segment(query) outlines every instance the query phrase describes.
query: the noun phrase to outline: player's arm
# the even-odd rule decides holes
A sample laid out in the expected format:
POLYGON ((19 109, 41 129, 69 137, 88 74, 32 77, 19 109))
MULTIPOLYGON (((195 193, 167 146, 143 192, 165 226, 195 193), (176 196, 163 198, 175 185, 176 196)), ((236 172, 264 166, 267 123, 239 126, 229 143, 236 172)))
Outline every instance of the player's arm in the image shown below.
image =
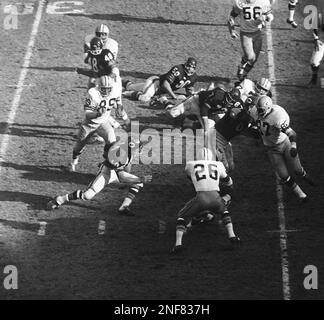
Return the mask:
POLYGON ((228 18, 228 22, 227 23, 230 34, 233 39, 238 38, 238 34, 235 29, 235 19, 239 14, 239 9, 235 6, 233 6, 229 16, 228 18))
POLYGON ((186 95, 188 96, 193 95, 195 91, 194 90, 194 86, 192 83, 190 86, 186 87, 186 95))
POLYGON ((173 91, 171 87, 171 86, 176 80, 176 78, 180 73, 177 66, 173 66, 169 71, 163 78, 161 85, 160 85, 163 91, 164 91, 174 99, 177 99, 177 96, 173 91))
POLYGON ((296 132, 288 125, 283 124, 281 127, 281 131, 287 135, 291 143, 290 155, 293 157, 296 157, 298 152, 297 151, 297 146, 296 142, 297 136, 296 132))

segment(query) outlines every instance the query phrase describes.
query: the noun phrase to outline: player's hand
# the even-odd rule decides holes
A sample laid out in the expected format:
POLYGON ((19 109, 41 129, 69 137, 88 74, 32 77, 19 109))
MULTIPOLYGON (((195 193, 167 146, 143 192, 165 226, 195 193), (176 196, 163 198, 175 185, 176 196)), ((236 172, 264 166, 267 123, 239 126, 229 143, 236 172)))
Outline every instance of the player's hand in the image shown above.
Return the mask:
POLYGON ((148 183, 152 182, 152 175, 146 175, 142 177, 143 184, 144 183, 148 183))
POLYGON ((293 147, 290 149, 290 153, 291 157, 295 158, 297 156, 298 152, 296 147, 293 147))
POLYGON ((237 39, 238 37, 238 33, 234 30, 232 30, 231 33, 231 38, 233 39, 237 39))
POLYGON ((179 100, 184 100, 188 98, 184 95, 180 94, 179 94, 177 96, 176 94, 176 99, 179 100))

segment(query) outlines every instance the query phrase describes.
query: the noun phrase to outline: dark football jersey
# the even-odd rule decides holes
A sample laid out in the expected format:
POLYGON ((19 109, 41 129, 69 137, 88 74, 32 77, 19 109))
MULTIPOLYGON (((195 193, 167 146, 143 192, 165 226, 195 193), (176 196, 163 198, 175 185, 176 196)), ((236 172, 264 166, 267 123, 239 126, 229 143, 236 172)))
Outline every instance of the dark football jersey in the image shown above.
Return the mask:
POLYGON ((217 121, 215 125, 216 130, 227 140, 229 141, 234 137, 238 135, 248 128, 249 123, 251 122, 251 118, 244 109, 237 108, 233 107, 233 108, 229 109, 224 116, 224 117, 217 121))
POLYGON ((182 88, 186 88, 187 89, 194 86, 194 85, 197 80, 197 75, 195 72, 192 76, 187 76, 185 72, 184 66, 185 65, 181 64, 179 65, 173 66, 167 73, 160 76, 160 83, 162 83, 166 80, 170 83, 171 89, 174 91, 182 88))
POLYGON ((199 102, 200 112, 201 116, 210 116, 211 114, 221 110, 224 106, 224 100, 226 92, 222 89, 218 87, 214 89, 207 91, 203 91, 199 92, 199 102))
POLYGON ((85 62, 90 64, 92 68, 93 71, 97 73, 98 78, 99 77, 103 75, 108 75, 112 72, 111 62, 114 61, 113 54, 107 49, 103 49, 101 53, 98 55, 93 55, 89 50, 87 58, 86 57, 85 62))

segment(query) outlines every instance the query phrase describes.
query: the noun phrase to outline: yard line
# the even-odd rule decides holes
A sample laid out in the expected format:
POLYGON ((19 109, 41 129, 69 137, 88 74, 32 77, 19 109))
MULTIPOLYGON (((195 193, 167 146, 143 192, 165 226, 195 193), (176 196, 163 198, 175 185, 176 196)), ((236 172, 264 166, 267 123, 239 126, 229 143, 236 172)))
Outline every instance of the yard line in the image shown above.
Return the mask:
MULTIPOLYGON (((286 221, 284 209, 283 192, 283 188, 278 177, 276 179, 276 187, 277 207, 279 222, 280 243, 281 255, 282 281, 283 287, 282 286, 284 300, 290 300, 291 298, 290 288, 289 265, 288 259, 287 238, 286 221)), ((276 84, 274 54, 272 32, 270 24, 267 24, 266 29, 267 48, 268 52, 268 58, 269 78, 272 84, 276 84)), ((277 94, 275 86, 273 86, 271 92, 272 90, 273 95, 272 99, 276 104, 277 94)))
POLYGON ((31 33, 29 41, 27 46, 26 53, 24 58, 21 72, 19 78, 16 91, 15 92, 11 107, 6 125, 5 131, 3 134, 3 138, 1 142, 0 149, 0 175, 1 173, 2 167, 1 163, 6 154, 8 146, 9 140, 8 129, 14 122, 17 110, 19 106, 22 93, 24 87, 24 83, 28 70, 32 56, 36 38, 38 31, 39 26, 41 19, 44 6, 45 6, 46 0, 40 0, 36 14, 33 24, 31 33))

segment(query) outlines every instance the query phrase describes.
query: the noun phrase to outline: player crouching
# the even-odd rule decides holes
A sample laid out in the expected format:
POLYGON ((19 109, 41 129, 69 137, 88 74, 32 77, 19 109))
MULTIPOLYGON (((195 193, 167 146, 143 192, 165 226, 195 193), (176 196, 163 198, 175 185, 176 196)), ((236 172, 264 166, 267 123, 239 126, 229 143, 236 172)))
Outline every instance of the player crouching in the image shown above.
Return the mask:
POLYGON ((212 160, 212 154, 209 149, 203 148, 203 160, 188 161, 185 170, 188 176, 191 180, 196 190, 196 196, 184 205, 185 206, 179 211, 176 228, 176 242, 170 253, 179 253, 182 249, 182 238, 187 229, 188 224, 194 219, 204 218, 207 210, 208 210, 216 214, 220 214, 227 231, 228 237, 231 243, 236 245, 240 243, 240 239, 235 235, 232 222, 226 205, 220 194, 220 189, 219 185, 221 180, 227 187, 231 187, 233 183, 231 177, 227 174, 223 162, 212 160))
POLYGON ((147 175, 140 178, 137 176, 129 173, 132 159, 133 159, 134 149, 140 147, 139 143, 132 141, 129 137, 128 141, 122 144, 116 142, 108 148, 105 148, 105 155, 104 153, 105 160, 101 165, 97 173, 95 178, 91 181, 86 190, 77 190, 71 193, 56 197, 48 203, 47 208, 50 210, 59 208, 63 204, 80 199, 83 200, 91 200, 96 195, 103 190, 106 185, 113 183, 125 183, 130 185, 128 193, 118 211, 119 214, 130 215, 135 215, 129 208, 132 202, 137 194, 143 186, 143 183, 151 182, 152 178, 152 175, 147 175))

